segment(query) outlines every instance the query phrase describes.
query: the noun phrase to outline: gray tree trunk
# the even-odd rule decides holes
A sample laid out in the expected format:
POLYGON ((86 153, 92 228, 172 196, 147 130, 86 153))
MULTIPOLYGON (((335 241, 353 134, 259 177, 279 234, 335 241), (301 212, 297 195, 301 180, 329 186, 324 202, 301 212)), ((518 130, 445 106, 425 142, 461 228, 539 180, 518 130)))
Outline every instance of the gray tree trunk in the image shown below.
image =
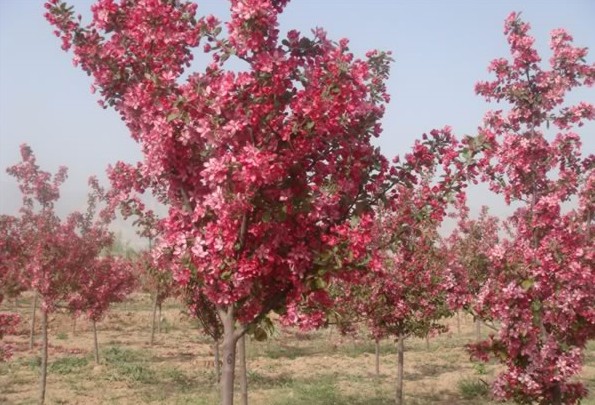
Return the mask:
POLYGON ((456 315, 457 325, 457 330, 459 337, 461 334, 461 326, 460 311, 457 311, 456 315))
POLYGON ((396 393, 396 405, 403 405, 403 390, 404 368, 404 340, 403 336, 399 336, 397 340, 397 370, 396 393))
POLYGON ((97 329, 95 320, 93 320, 92 323, 94 338, 94 349, 95 361, 98 365, 99 363, 99 353, 98 342, 97 329))
POLYGON ((481 320, 477 318, 475 321, 475 327, 476 339, 477 341, 481 340, 481 320))
POLYGON ((42 310, 41 322, 42 336, 41 364, 40 368, 39 391, 39 404, 43 405, 45 401, 47 374, 48 352, 48 316, 47 312, 42 310))
POLYGON ((33 349, 35 337, 35 318, 38 298, 37 293, 35 293, 34 298, 32 305, 31 316, 30 328, 30 332, 29 349, 33 349))
POLYGON ((219 340, 214 341, 214 363, 216 374, 216 385, 218 385, 220 381, 221 375, 221 364, 220 355, 219 340))
POLYGON ((153 303, 152 320, 151 332, 150 341, 150 345, 154 344, 155 337, 156 323, 156 317, 158 304, 157 299, 157 293, 156 295, 153 303))
POLYGON ((235 370, 235 349, 236 345, 235 326, 235 316, 232 306, 219 311, 221 321, 223 325, 223 341, 222 346, 223 362, 220 387, 221 391, 221 405, 233 405, 234 384, 235 370))
POLYGON ((161 334, 161 330, 162 312, 162 302, 158 303, 158 314, 157 331, 160 335, 161 334))
POLYGON ((241 399, 241 405, 248 405, 248 391, 247 368, 246 357, 245 338, 244 334, 238 341, 238 348, 237 346, 238 354, 238 360, 240 385, 241 399))
POLYGON ((375 339, 375 373, 377 377, 379 376, 380 372, 380 346, 379 339, 375 339))

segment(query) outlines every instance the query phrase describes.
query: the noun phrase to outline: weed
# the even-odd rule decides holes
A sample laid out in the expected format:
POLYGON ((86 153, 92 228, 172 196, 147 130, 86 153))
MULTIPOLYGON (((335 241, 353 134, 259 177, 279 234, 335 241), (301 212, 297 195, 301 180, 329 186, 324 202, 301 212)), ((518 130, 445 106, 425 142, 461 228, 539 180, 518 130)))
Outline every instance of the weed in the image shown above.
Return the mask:
POLYGON ((168 368, 163 371, 163 375, 166 379, 170 380, 175 384, 176 388, 183 391, 188 389, 192 387, 194 382, 192 378, 188 377, 185 373, 176 368, 168 368))
POLYGON ((63 357, 57 359, 50 364, 48 368, 50 373, 57 374, 69 374, 74 372, 88 364, 88 360, 86 358, 76 357, 63 357))
POLYGON ((148 384, 156 381, 155 372, 143 364, 135 363, 121 363, 108 374, 108 380, 113 381, 121 381, 136 382, 144 384, 148 384))
POLYGON ((478 363, 473 363, 473 367, 477 374, 480 375, 486 375, 487 373, 486 367, 485 363, 477 362, 478 363))
POLYGON ((32 357, 27 359, 23 359, 22 361, 24 365, 33 370, 38 369, 41 365, 41 357, 39 356, 34 356, 32 357))
POLYGON ((278 374, 273 376, 260 373, 256 371, 248 370, 247 374, 249 385, 263 389, 269 389, 281 387, 286 387, 291 386, 294 382, 293 377, 288 373, 284 373, 278 374))
POLYGON ((484 380, 470 378, 466 378, 459 381, 457 385, 462 397, 466 399, 472 399, 480 397, 486 397, 489 392, 489 386, 484 380))
POLYGON ((103 354, 103 357, 108 364, 125 363, 143 361, 144 359, 140 351, 122 348, 115 346, 106 349, 103 354))
POLYGON ((145 364, 146 360, 141 351, 126 349, 118 347, 109 347, 104 353, 103 357, 110 368, 108 372, 107 379, 111 381, 121 381, 136 382, 146 384, 153 383, 156 379, 156 373, 145 364))
POLYGON ((263 355, 268 358, 273 359, 278 359, 283 358, 290 359, 294 359, 308 355, 315 354, 316 349, 305 347, 289 346, 271 345, 265 348, 263 355))

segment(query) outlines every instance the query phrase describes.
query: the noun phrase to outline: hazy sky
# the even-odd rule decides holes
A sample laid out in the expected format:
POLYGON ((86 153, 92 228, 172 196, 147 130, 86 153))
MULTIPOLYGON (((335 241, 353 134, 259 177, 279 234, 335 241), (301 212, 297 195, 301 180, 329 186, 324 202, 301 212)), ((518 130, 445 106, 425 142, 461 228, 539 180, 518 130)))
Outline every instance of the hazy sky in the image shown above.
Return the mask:
MULTIPOLYGON (((348 38, 356 56, 363 56, 368 49, 392 50, 395 60, 388 85, 392 99, 384 120, 384 133, 378 143, 386 155, 391 157, 407 151, 417 137, 431 129, 451 125, 457 135, 473 134, 489 106, 473 92, 475 81, 488 78, 486 67, 491 59, 508 55, 502 22, 511 11, 522 11, 524 19, 531 23, 532 31, 544 60, 549 59, 548 44, 550 30, 563 26, 575 37, 575 44, 595 49, 595 0, 553 1, 471 0, 467 1, 315 0, 293 0, 281 17, 281 30, 297 29, 304 33, 317 26, 326 29, 332 39, 348 38)), ((43 0, 0 0, 0 213, 15 213, 20 203, 18 190, 13 179, 5 174, 5 168, 19 160, 18 146, 25 141, 32 147, 42 168, 53 171, 60 165, 69 166, 70 176, 63 189, 62 213, 83 206, 87 178, 94 173, 105 180, 104 172, 107 165, 118 160, 135 161, 141 157, 138 148, 113 110, 103 110, 97 104, 97 97, 89 92, 91 81, 80 69, 72 67, 71 56, 60 50, 60 43, 43 17, 43 0)), ((199 13, 212 13, 226 21, 228 2, 223 0, 199 1, 199 13)), ((487 203, 501 210, 502 204, 491 201, 495 197, 483 192, 473 192, 470 204, 476 207, 487 203)), ((594 125, 581 132, 586 153, 595 153, 594 125)), ((88 17, 91 0, 71 0, 77 11, 88 17)), ((588 89, 572 97, 595 103, 595 91, 588 89)))

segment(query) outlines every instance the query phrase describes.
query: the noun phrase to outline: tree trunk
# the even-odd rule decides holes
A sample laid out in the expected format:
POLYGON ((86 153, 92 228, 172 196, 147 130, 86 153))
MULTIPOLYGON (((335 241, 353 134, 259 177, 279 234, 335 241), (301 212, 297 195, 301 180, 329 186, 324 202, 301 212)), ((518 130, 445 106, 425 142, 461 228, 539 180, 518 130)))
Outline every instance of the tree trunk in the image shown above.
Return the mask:
POLYGON ((481 320, 477 318, 475 321, 475 326, 476 340, 479 341, 481 340, 481 320))
POLYGON ((461 334, 461 326, 460 311, 457 311, 456 316, 457 326, 457 330, 459 337, 461 334))
POLYGON ((152 318, 152 323, 150 341, 150 345, 153 345, 154 343, 155 338, 156 322, 157 306, 158 307, 157 295, 156 293, 153 305, 152 318))
POLYGON ((38 298, 37 293, 35 293, 34 298, 32 305, 31 316, 30 330, 30 334, 29 349, 33 349, 35 336, 35 319, 37 304, 38 298))
POLYGON ((375 339, 375 373, 377 377, 379 376, 380 372, 380 346, 379 339, 375 339))
POLYGON ((552 405, 562 405, 562 394, 560 384, 561 383, 557 382, 554 387, 553 390, 552 405))
POLYGON ((235 330, 235 315, 232 306, 219 311, 221 321, 223 325, 223 341, 222 345, 223 363, 220 388, 221 390, 221 405, 233 405, 235 362, 235 347, 236 343, 235 330))
POLYGON ((74 316, 72 322, 72 333, 74 337, 76 333, 76 316, 74 316))
POLYGON ((216 384, 214 385, 218 385, 220 381, 221 375, 221 362, 220 357, 219 340, 215 340, 214 345, 214 363, 216 374, 216 384))
POLYGON ((430 338, 428 333, 425 337, 426 347, 427 350, 431 349, 430 348, 430 338))
POLYGON ((157 331, 160 335, 161 334, 161 330, 162 312, 162 304, 160 301, 158 304, 158 314, 157 331))
POLYGON ((99 363, 99 355, 98 340, 97 333, 96 322, 97 321, 93 320, 92 323, 94 338, 94 347, 95 361, 98 365, 99 363))
POLYGON ((404 367, 404 338, 400 335, 397 340, 397 370, 396 393, 396 405, 403 405, 403 389, 404 367))
POLYGON ((238 340, 238 349, 239 367, 240 388, 241 396, 241 405, 248 405, 248 388, 247 371, 246 356, 245 339, 245 335, 238 340))
POLYGON ((48 331, 47 333, 48 325, 48 315, 46 311, 42 310, 41 320, 42 338, 41 363, 40 369, 39 390, 39 404, 43 405, 45 401, 46 384, 47 376, 48 349, 48 331))

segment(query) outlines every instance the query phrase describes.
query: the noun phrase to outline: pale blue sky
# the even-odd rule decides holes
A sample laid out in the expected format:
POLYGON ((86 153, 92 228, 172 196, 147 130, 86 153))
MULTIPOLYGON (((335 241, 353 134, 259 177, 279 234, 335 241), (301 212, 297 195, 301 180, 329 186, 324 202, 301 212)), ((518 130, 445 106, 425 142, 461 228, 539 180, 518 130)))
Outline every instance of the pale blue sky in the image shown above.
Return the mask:
MULTIPOLYGON (((548 34, 553 28, 564 27, 574 36, 576 44, 595 49, 595 1, 542 1, 485 0, 470 1, 293 0, 281 18, 282 32, 295 28, 305 33, 317 26, 325 28, 332 39, 349 38, 356 57, 371 49, 392 50, 395 60, 388 85, 392 98, 384 122, 384 133, 378 143, 389 157, 406 151, 417 137, 433 128, 451 125, 457 135, 473 133, 489 106, 473 92, 475 81, 488 78, 486 67, 491 59, 508 55, 505 38, 502 33, 504 18, 513 10, 522 11, 524 19, 531 22, 539 49, 547 51, 548 34)), ((25 142, 31 145, 42 167, 53 171, 61 164, 69 166, 70 176, 63 190, 62 211, 83 205, 87 177, 94 173, 103 178, 106 165, 119 160, 136 161, 141 155, 114 111, 101 109, 89 89, 92 80, 72 65, 71 56, 64 53, 45 18, 42 0, 0 0, 0 213, 15 213, 19 204, 16 184, 5 173, 5 168, 19 160, 18 145, 25 142)), ((227 0, 199 1, 199 12, 212 12, 225 21, 227 12, 227 0)), ((587 153, 595 153, 594 129, 591 125, 581 132, 587 153)), ((71 0, 78 12, 87 16, 91 0, 71 0)), ((472 206, 488 203, 493 198, 481 192, 472 194, 472 206)), ((572 97, 595 103, 595 91, 588 89, 572 97)))

